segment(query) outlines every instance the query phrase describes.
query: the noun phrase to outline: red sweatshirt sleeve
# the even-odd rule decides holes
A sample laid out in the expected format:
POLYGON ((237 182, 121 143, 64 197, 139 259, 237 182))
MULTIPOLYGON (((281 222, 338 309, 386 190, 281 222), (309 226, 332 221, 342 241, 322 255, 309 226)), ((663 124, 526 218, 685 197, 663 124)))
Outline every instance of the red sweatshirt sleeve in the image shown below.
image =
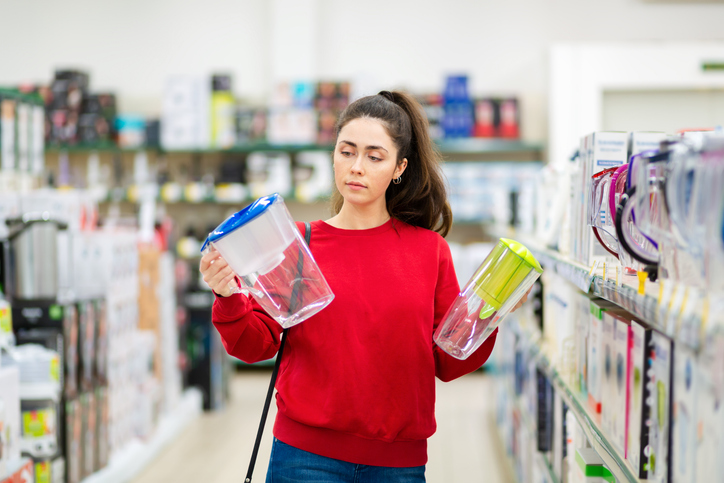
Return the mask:
POLYGON ((212 308, 212 322, 219 332, 224 346, 229 354, 247 363, 253 363, 269 359, 275 355, 279 348, 281 337, 282 327, 271 317, 262 308, 252 297, 247 297, 241 294, 235 294, 228 297, 221 297, 217 296, 212 308))
MULTIPOLYGON (((444 382, 448 382, 478 369, 487 361, 494 347, 497 334, 497 328, 486 341, 469 357, 465 360, 460 360, 451 356, 444 351, 432 341, 435 360, 436 376, 444 382)), ((440 236, 439 253, 439 264, 438 277, 435 295, 434 331, 443 322, 443 318, 460 291, 452 260, 450 249, 446 241, 440 236)))

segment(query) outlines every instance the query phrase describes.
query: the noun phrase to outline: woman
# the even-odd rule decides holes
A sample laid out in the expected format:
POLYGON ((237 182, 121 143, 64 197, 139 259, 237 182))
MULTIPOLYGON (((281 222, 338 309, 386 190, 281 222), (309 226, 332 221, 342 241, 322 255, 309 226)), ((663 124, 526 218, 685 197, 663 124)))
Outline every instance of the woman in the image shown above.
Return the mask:
MULTIPOLYGON (((277 383, 277 414, 267 482, 305 481, 344 482, 424 482, 428 439, 435 431, 435 376, 447 382, 477 369, 487 360, 494 346, 497 331, 470 357, 463 362, 444 353, 433 341, 433 332, 460 291, 449 248, 444 238, 453 223, 436 149, 429 137, 427 121, 420 105, 406 93, 382 91, 378 95, 362 98, 350 104, 338 119, 334 161, 336 191, 333 198, 333 218, 312 222, 310 250, 336 297, 326 309, 290 329, 277 383)), ((204 279, 217 294, 212 317, 229 353, 249 363, 272 358, 279 348, 282 329, 253 299, 230 293, 228 286, 235 276, 217 251, 203 256, 200 267, 204 279)))

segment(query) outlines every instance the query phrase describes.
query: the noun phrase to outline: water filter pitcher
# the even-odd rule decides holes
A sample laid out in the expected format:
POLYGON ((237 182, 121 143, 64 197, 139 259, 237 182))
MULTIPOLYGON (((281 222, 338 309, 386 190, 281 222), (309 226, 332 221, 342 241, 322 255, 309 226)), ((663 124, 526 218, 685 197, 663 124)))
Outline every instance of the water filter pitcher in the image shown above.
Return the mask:
POLYGON ((445 352, 461 360, 467 359, 489 337, 502 321, 528 291, 543 271, 539 263, 526 247, 516 241, 501 238, 497 244, 453 303, 435 332, 434 340, 445 352))

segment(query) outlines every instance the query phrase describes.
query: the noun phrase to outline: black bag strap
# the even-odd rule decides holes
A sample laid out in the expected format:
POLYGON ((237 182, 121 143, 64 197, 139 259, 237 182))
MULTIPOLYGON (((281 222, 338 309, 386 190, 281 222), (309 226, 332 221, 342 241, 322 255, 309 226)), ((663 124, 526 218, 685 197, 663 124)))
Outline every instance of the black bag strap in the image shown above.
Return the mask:
MULTIPOLYGON (((287 336, 288 329, 284 329, 282 335, 280 344, 270 382, 253 450, 245 481, 245 483, 251 483, 254 469, 267 417, 271 402, 287 336)), ((292 291, 291 299, 292 311, 296 310, 294 307, 298 302, 298 295, 299 283, 296 283, 292 291)), ((311 224, 305 221, 305 241, 309 246, 311 237, 311 224)), ((300 253, 297 269, 300 275, 299 280, 302 280, 303 258, 302 253, 300 253)))

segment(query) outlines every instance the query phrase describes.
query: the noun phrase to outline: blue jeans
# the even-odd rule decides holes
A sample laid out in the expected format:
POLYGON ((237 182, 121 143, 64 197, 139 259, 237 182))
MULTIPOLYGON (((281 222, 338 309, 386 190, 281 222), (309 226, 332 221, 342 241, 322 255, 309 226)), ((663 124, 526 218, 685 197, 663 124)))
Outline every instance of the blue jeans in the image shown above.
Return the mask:
POLYGON ((269 466, 265 483, 290 483, 294 482, 325 483, 425 483, 425 466, 398 468, 374 466, 350 463, 339 460, 318 455, 295 448, 274 438, 269 466))

